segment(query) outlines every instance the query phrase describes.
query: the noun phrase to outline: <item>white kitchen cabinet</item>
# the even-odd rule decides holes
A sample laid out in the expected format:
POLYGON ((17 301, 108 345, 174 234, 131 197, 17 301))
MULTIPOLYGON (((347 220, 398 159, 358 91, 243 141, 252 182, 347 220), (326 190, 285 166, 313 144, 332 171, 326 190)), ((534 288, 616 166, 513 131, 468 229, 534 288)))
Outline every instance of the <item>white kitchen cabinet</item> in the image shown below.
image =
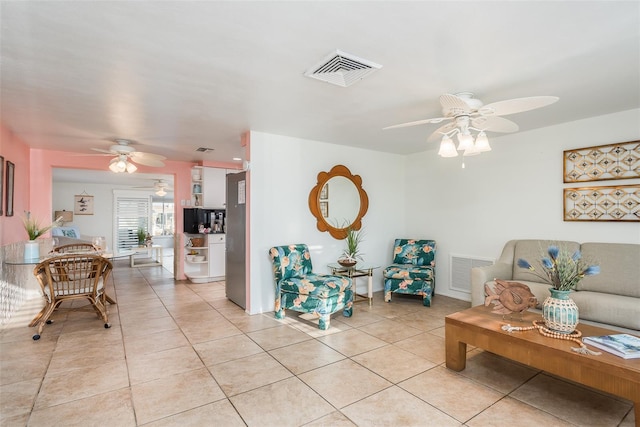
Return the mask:
POLYGON ((204 208, 217 209, 222 209, 226 208, 226 170, 221 168, 203 167, 203 176, 202 189, 203 193, 202 198, 202 205, 204 208))
POLYGON ((214 280, 223 280, 225 275, 225 255, 226 239, 224 234, 213 234, 209 236, 209 276, 214 280))

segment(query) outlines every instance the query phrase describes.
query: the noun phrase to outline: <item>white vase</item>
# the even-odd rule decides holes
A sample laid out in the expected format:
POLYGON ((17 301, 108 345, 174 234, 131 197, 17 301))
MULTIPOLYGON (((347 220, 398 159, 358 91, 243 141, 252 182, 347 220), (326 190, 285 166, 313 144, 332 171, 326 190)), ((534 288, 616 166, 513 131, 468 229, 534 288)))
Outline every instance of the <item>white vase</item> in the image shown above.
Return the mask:
POLYGON ((30 261, 39 260, 40 257, 39 252, 39 242, 35 240, 31 240, 26 242, 24 246, 24 257, 25 261, 30 261))

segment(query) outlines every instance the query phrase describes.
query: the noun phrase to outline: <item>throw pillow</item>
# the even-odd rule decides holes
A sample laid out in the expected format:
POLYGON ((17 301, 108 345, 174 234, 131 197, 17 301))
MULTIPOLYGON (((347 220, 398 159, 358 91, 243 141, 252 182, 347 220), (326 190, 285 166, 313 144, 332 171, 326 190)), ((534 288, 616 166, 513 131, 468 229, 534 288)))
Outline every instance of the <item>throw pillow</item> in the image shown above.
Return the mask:
POLYGON ((63 235, 66 237, 75 238, 79 238, 76 234, 75 230, 73 229, 69 229, 67 230, 62 230, 63 235))

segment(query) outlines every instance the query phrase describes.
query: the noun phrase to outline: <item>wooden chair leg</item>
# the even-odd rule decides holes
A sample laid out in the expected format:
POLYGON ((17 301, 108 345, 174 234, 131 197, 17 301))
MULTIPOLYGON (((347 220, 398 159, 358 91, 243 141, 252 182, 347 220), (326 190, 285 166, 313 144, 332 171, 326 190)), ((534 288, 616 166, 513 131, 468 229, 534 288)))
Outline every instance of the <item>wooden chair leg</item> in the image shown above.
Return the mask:
POLYGON ((47 310, 48 306, 51 303, 47 302, 46 303, 45 305, 41 310, 33 319, 28 326, 30 327, 34 327, 39 321, 47 310))
POLYGON ((39 315, 39 319, 38 319, 37 323, 33 324, 33 326, 38 326, 37 333, 32 336, 33 340, 38 340, 40 337, 43 330, 44 326, 55 309, 59 304, 52 303, 48 303, 43 309, 39 315))

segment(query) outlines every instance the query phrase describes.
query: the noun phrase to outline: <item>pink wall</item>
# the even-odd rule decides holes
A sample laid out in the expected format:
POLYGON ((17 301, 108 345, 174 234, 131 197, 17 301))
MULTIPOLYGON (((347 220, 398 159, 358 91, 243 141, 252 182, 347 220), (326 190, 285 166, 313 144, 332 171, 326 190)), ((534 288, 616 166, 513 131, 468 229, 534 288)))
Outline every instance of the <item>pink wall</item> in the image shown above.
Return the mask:
MULTIPOLYGON (((52 214, 52 176, 53 168, 66 168, 100 170, 108 170, 110 157, 71 156, 66 152, 36 149, 31 149, 31 156, 32 181, 31 202, 32 212, 37 212, 38 217, 49 218, 52 214)), ((161 169, 138 165, 138 173, 161 173, 174 175, 174 198, 176 202, 176 225, 181 225, 183 221, 183 212, 180 206, 180 199, 190 199, 191 168, 195 164, 190 162, 165 161, 165 167, 161 169)), ((175 235, 176 249, 175 256, 178 260, 184 257, 184 248, 183 235, 178 228, 175 235)), ((185 279, 182 263, 178 262, 174 277, 180 279, 185 279)))
MULTIPOLYGON (((52 181, 53 168, 66 168, 92 170, 108 170, 109 157, 71 156, 66 152, 30 148, 28 142, 17 137, 4 125, 0 124, 0 155, 15 164, 14 217, 0 216, 0 246, 28 239, 22 223, 24 212, 28 211, 43 224, 53 220, 52 181)), ((178 228, 175 235, 176 249, 175 256, 177 260, 184 258, 184 237, 180 230, 183 219, 183 212, 180 204, 180 200, 191 200, 191 168, 198 163, 174 161, 165 161, 166 166, 162 169, 138 165, 138 173, 161 173, 174 175, 174 195, 176 210, 176 224, 178 228)), ((228 162, 203 162, 198 165, 231 169, 240 169, 239 164, 228 162)), ((178 262, 175 274, 176 279, 185 279, 182 262, 178 262)))
MULTIPOLYGON (((6 174, 6 162, 9 161, 15 164, 14 187, 14 214, 11 218, 6 216, 6 210, 5 199, 6 195, 5 182, 6 176, 3 176, 3 192, 2 196, 3 216, 0 216, 0 245, 3 245, 29 239, 23 227, 22 221, 24 216, 24 212, 31 209, 29 202, 30 177, 29 146, 26 141, 19 138, 8 128, 0 123, 0 156, 4 157, 4 168, 3 173, 6 174)), ((42 223, 49 217, 44 217, 36 216, 42 223)))

